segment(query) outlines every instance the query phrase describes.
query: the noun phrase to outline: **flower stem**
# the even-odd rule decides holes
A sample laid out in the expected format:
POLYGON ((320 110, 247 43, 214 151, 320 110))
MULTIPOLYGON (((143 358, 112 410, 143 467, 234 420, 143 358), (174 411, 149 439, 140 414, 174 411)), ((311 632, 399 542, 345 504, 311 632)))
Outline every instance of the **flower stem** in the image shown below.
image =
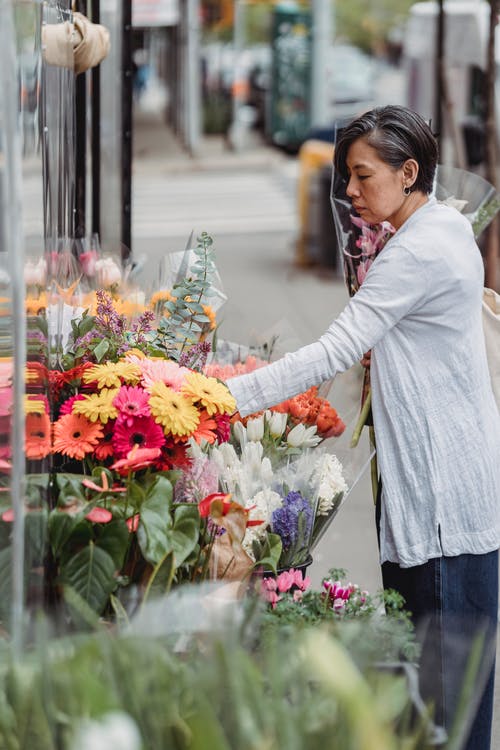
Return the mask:
POLYGON ((362 408, 351 439, 350 447, 353 448, 357 446, 360 438, 362 429, 365 424, 369 414, 371 406, 371 389, 368 389, 362 408))

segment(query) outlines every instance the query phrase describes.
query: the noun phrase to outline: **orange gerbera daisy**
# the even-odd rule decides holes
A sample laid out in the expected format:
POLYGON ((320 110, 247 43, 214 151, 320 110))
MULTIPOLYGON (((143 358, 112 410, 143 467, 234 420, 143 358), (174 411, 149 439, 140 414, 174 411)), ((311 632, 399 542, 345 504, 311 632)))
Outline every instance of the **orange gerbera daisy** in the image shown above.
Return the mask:
POLYGON ((25 424, 25 451, 27 459, 41 459, 46 457, 51 451, 50 426, 50 420, 47 413, 38 413, 34 412, 26 415, 25 424))
POLYGON ((92 452, 103 436, 103 426, 98 422, 90 422, 85 416, 78 414, 67 414, 60 417, 54 425, 53 430, 53 450, 69 457, 80 460, 87 454, 92 452))
POLYGON ((216 431, 218 426, 216 421, 212 416, 211 418, 205 410, 199 412, 200 421, 198 426, 192 434, 192 436, 199 445, 204 440, 210 444, 214 443, 217 437, 216 431))

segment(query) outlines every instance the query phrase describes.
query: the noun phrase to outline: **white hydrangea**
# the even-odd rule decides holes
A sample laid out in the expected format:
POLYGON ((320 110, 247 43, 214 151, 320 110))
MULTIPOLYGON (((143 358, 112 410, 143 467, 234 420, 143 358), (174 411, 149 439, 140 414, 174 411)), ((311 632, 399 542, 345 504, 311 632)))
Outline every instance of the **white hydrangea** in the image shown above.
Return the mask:
POLYGON ((264 541, 265 537, 272 518, 272 513, 282 505, 282 499, 279 493, 267 488, 258 492, 245 503, 245 507, 249 509, 248 520, 259 520, 264 522, 257 526, 251 526, 247 528, 242 544, 246 552, 254 559, 253 550, 253 540, 264 541))
POLYGON ((314 472, 319 476, 318 489, 318 500, 317 515, 328 515, 333 507, 336 498, 344 493, 348 490, 348 486, 343 475, 343 466, 337 457, 332 454, 323 454, 315 461, 314 472))

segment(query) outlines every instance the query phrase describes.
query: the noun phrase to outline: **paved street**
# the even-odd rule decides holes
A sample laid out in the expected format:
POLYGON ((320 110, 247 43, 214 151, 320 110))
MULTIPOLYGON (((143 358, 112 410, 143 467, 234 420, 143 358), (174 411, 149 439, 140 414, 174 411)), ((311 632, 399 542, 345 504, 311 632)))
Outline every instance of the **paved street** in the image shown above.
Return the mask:
MULTIPOLYGON (((242 154, 228 153, 220 139, 207 139, 199 158, 189 159, 169 133, 157 123, 139 118, 136 123, 135 142, 133 220, 133 250, 137 258, 144 254, 148 258, 138 280, 150 287, 157 283, 159 261, 164 254, 183 249, 191 230, 210 232, 215 242, 218 268, 228 300, 221 312, 220 337, 245 344, 263 339, 278 331, 284 349, 291 349, 316 339, 342 308, 347 298, 343 282, 331 269, 302 267, 297 264, 296 241, 299 227, 296 196, 297 160, 272 149, 258 147, 242 154)), ((369 473, 365 471, 317 549, 310 571, 315 585, 331 566, 346 568, 349 579, 372 592, 381 587, 369 473)), ((352 419, 357 410, 360 382, 360 367, 335 379, 330 395, 331 401, 345 419, 352 419)), ((497 690, 493 748, 500 747, 500 674, 497 674, 497 690)), ((344 446, 351 433, 346 430, 345 438, 332 445, 349 469, 349 450, 344 446)), ((360 451, 365 460, 368 456, 366 441, 360 451)))

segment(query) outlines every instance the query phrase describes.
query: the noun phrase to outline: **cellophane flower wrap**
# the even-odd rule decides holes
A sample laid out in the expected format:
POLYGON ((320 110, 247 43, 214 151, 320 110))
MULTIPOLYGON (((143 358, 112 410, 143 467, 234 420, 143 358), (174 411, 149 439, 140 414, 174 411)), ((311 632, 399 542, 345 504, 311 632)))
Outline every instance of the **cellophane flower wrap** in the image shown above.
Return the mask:
MULTIPOLYGON (((314 387, 267 410, 243 418, 237 413, 231 419, 231 436, 229 442, 211 451, 210 461, 215 464, 219 479, 219 489, 226 492, 248 511, 248 524, 241 544, 256 566, 276 570, 310 562, 310 555, 332 521, 369 460, 361 450, 355 457, 345 452, 346 423, 328 399, 319 393, 328 391, 329 383, 322 388, 314 387), (337 445, 341 446, 347 469, 337 454, 337 445)), ((255 356, 249 348, 234 345, 223 347, 225 361, 218 363, 217 357, 206 365, 205 372, 217 374, 227 378, 266 366, 268 362, 261 356, 255 356), (231 354, 238 355, 231 362, 231 354)))
MULTIPOLYGON (((63 247, 38 263, 29 260, 25 268, 29 294, 27 304, 30 337, 26 375, 27 526, 37 526, 37 570, 45 554, 47 600, 79 623, 96 616, 124 616, 148 596, 167 591, 173 584, 207 578, 212 541, 224 525, 219 521, 210 525, 199 509, 202 496, 218 489, 218 477, 207 468, 211 448, 228 441, 235 401, 221 379, 201 372, 213 345, 216 326, 215 310, 224 300, 217 274, 211 238, 203 232, 195 246, 175 255, 176 274, 164 274, 150 298, 130 280, 130 266, 93 250, 73 254, 63 247), (198 498, 189 497, 189 485, 198 484, 198 498), (197 466, 193 445, 204 455, 197 466)), ((12 523, 12 513, 5 493, 1 516, 3 525, 12 523)))

